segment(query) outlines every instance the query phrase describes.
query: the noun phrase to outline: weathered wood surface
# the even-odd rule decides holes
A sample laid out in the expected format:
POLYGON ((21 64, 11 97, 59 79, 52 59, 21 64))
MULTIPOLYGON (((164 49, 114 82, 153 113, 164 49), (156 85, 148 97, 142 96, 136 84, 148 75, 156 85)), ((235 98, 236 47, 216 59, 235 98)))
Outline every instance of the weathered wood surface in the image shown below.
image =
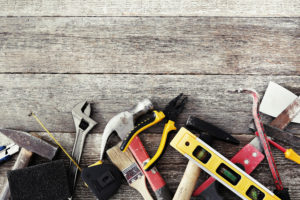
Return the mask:
MULTIPOLYGON (((188 95, 189 101, 183 113, 178 119, 178 126, 182 126, 189 115, 195 115, 215 124, 229 132, 238 134, 243 143, 238 148, 217 141, 217 149, 223 153, 229 158, 253 137, 246 127, 251 119, 251 112, 252 100, 248 95, 227 93, 238 88, 255 88, 262 95, 269 81, 274 81, 288 88, 299 95, 300 76, 263 76, 241 75, 237 76, 227 75, 138 75, 82 74, 0 74, 1 85, 0 90, 3 97, 0 101, 0 108, 3 114, 1 118, 1 126, 29 131, 43 131, 33 118, 28 116, 30 112, 34 111, 52 132, 63 132, 55 135, 70 152, 75 135, 75 129, 71 113, 72 107, 79 102, 86 99, 92 102, 92 116, 99 124, 89 136, 82 160, 82 166, 85 167, 98 160, 100 148, 101 133, 109 119, 117 113, 131 107, 138 100, 145 98, 151 98, 161 109, 173 97, 182 92, 188 95)), ((169 184, 171 189, 175 192, 187 162, 185 158, 169 147, 165 156, 160 162, 158 167, 169 184)), ((284 184, 290 188, 293 199, 300 200, 299 183, 300 171, 297 165, 285 159, 282 153, 274 149, 276 160, 279 170, 283 177, 284 184)), ((149 153, 153 156, 159 143, 162 124, 150 129, 148 134, 142 134, 142 138, 149 153)), ((271 176, 265 161, 254 174, 257 179, 270 188, 273 188, 271 176)), ((114 198, 119 199, 128 199, 128 195, 134 199, 140 199, 139 194, 127 186, 123 186, 121 190, 114 198)), ((88 189, 80 181, 76 195, 80 199, 95 199, 88 189)), ((14 162, 9 162, 2 166, 0 177, 0 185, 4 183, 5 172, 14 162)), ((299 134, 300 125, 292 124, 287 128, 295 134, 299 134)), ((239 199, 228 192, 224 192, 226 199, 239 199)), ((46 161, 35 157, 32 164, 44 162, 46 161)), ((61 154, 58 158, 64 158, 67 166, 69 160, 61 154)), ((7 143, 3 136, 0 139, 1 143, 7 143)), ((206 176, 202 173, 200 183, 206 176)), ((294 149, 299 153, 300 149, 294 149)))
POLYGON ((250 18, 188 17, 105 17, 101 18, 61 17, 25 17, 13 18, 0 18, 0 73, 7 73, 130 73, 143 73, 194 74, 259 74, 300 75, 300 41, 299 36, 300 18, 250 18))
MULTIPOLYGON (((32 112, 36 113, 42 121, 46 123, 49 130, 59 132, 75 132, 75 129, 71 113, 72 108, 78 103, 84 100, 92 101, 92 118, 99 123, 92 133, 102 133, 106 124, 115 114, 130 108, 140 100, 147 98, 151 99, 155 104, 157 109, 162 109, 169 101, 183 91, 189 98, 186 108, 179 117, 178 124, 182 126, 189 115, 194 115, 204 118, 229 132, 236 133, 242 133, 247 132, 249 123, 252 117, 251 112, 252 104, 252 100, 250 96, 245 94, 230 94, 228 90, 235 90, 241 88, 254 88, 262 95, 266 88, 269 81, 274 81, 288 88, 299 95, 300 76, 259 76, 243 75, 239 76, 225 75, 114 75, 88 74, 74 75, 58 74, 54 75, 48 74, 0 74, 1 85, 0 90, 2 97, 0 100, 0 110, 4 113, 1 118, 1 126, 5 128, 12 128, 30 131, 41 131, 43 130, 33 118, 28 116, 32 112)), ((288 128, 295 133, 300 131, 300 125, 292 124, 288 128)), ((156 127, 153 132, 161 129, 156 127)))
MULTIPOLYGON (((215 148, 229 158, 253 138, 247 127, 251 117, 251 97, 241 94, 231 94, 226 91, 241 88, 255 88, 262 96, 269 81, 275 81, 300 96, 300 30, 300 0, 290 0, 240 1, 236 0, 196 1, 177 0, 173 1, 121 1, 117 0, 107 1, 100 0, 92 1, 69 0, 35 1, 22 0, 18 1, 0 0, 0 108, 2 112, 0 126, 32 132, 41 132, 41 128, 29 114, 34 111, 70 153, 76 133, 71 113, 73 106, 84 100, 92 102, 92 118, 99 123, 88 137, 81 164, 83 168, 97 161, 99 156, 101 137, 101 133, 109 119, 117 113, 133 106, 139 99, 150 98, 161 110, 171 98, 182 92, 189 96, 189 101, 186 108, 178 120, 178 127, 182 126, 189 115, 194 115, 207 120, 232 133, 243 143, 239 146, 233 146, 216 141, 215 148)), ((175 192, 185 168, 187 160, 169 146, 165 155, 160 161, 158 167, 172 191, 175 192)), ((285 159, 282 153, 272 147, 284 185, 289 188, 293 200, 300 200, 300 171, 299 166, 285 159)), ((154 155, 159 143, 162 125, 156 125, 140 136, 150 154, 154 155)), ((269 188, 275 188, 265 160, 252 175, 269 188)), ((141 199, 140 194, 125 184, 112 199, 141 199)), ((74 199, 96 199, 80 180, 74 199)), ((6 171, 13 165, 15 158, 1 166, 0 175, 0 189, 4 183, 6 171)), ((286 129, 300 136, 300 125, 290 124, 286 129)), ((48 162, 35 155, 31 165, 48 162)), ((225 199, 235 200, 239 198, 223 190, 225 199)), ((63 158, 67 167, 70 162, 61 152, 57 158, 63 158)), ((0 135, 0 145, 9 141, 0 135)), ((202 172, 199 184, 208 176, 202 172)), ((110 142, 111 146, 119 140, 115 137, 110 142)), ((272 119, 264 115, 265 122, 272 119)), ((41 133, 47 141, 48 137, 41 133)), ((300 149, 295 149, 299 154, 300 149)), ((280 143, 286 147, 290 146, 280 143)))
MULTIPOLYGON (((182 156, 175 150, 169 146, 166 152, 158 164, 158 168, 168 184, 173 193, 175 191, 180 181, 187 163, 187 159, 182 156)), ((291 196, 293 200, 299 200, 300 194, 299 185, 300 177, 300 173, 298 165, 285 159, 284 158, 283 154, 276 149, 272 148, 273 150, 274 157, 283 180, 283 184, 290 189, 291 196)), ((86 167, 90 164, 95 163, 98 159, 100 150, 101 134, 92 134, 87 137, 86 145, 82 157, 82 167, 86 167)), ((215 142, 214 145, 218 151, 223 153, 226 157, 230 158, 240 149, 246 144, 252 140, 253 135, 237 134, 236 137, 241 141, 241 145, 237 146, 218 141, 215 142)), ((271 180, 271 175, 269 171, 267 163, 265 159, 262 164, 253 172, 253 176, 262 183, 272 190, 274 189, 274 185, 271 180)), ((143 133, 141 136, 143 142, 150 155, 154 155, 155 151, 159 145, 160 135, 156 134, 143 133)), ((124 182, 124 184, 118 193, 111 199, 128 199, 128 195, 130 194, 130 199, 141 199, 140 194, 130 187, 124 182)), ((75 138, 75 133, 55 133, 55 136, 70 153, 71 151, 73 142, 75 138)), ((75 197, 77 199, 95 199, 92 193, 83 184, 82 180, 79 181, 75 197)), ((6 171, 12 166, 16 157, 15 155, 14 159, 1 166, 0 177, 0 186, 4 183, 4 178, 6 171)), ((223 191, 222 194, 224 194, 226 199, 234 200, 239 198, 228 192, 223 191)), ((32 165, 47 162, 46 160, 35 156, 32 165)), ((65 156, 60 152, 56 159, 65 159, 65 165, 68 166, 69 162, 66 156, 65 156)), ((116 136, 110 140, 110 146, 115 145, 118 140, 116 136)), ((207 175, 203 172, 200 177, 199 184, 207 178, 207 175)), ((44 139, 51 141, 47 136, 46 133, 40 133, 44 139)), ((0 136, 0 141, 5 142, 9 142, 4 136, 0 136)), ((300 152, 300 148, 294 150, 300 152)))
POLYGON ((80 0, 63 0, 41 1, 36 1, 24 0, 14 1, 0 0, 1 16, 226 16, 259 17, 286 17, 299 16, 300 2, 299 0, 263 0, 265 1, 253 0, 248 1, 230 0, 197 1, 177 0, 171 0, 167 1, 161 0, 135 1, 121 0, 113 0, 109 1, 103 0, 84 1, 80 0))

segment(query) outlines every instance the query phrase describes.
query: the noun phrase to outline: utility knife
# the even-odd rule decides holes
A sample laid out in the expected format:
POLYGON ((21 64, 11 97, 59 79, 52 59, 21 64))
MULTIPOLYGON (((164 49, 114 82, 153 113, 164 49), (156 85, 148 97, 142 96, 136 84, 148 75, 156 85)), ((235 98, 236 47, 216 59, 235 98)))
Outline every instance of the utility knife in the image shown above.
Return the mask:
POLYGON ((13 143, 11 144, 10 144, 6 146, 0 146, 0 164, 1 164, 8 160, 15 154, 18 152, 19 152, 20 148, 17 144, 13 143))

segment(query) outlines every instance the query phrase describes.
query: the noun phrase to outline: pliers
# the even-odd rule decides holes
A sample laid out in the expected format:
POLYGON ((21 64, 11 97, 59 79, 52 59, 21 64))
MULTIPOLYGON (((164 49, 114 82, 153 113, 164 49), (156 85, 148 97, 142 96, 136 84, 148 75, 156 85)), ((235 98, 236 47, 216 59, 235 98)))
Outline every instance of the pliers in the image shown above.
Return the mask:
POLYGON ((6 146, 0 146, 0 164, 3 163, 11 158, 13 154, 17 153, 19 151, 20 147, 14 143, 11 144, 6 146))
POLYGON ((145 164, 143 168, 145 171, 149 171, 155 164, 163 154, 166 147, 166 141, 167 143, 168 134, 172 131, 174 131, 178 128, 175 127, 175 122, 178 116, 182 111, 187 100, 187 97, 184 97, 181 101, 181 102, 177 104, 178 100, 183 96, 183 92, 177 96, 177 97, 170 101, 163 111, 158 111, 154 110, 150 117, 136 126, 134 128, 124 139, 120 148, 123 152, 126 151, 134 137, 136 136, 143 131, 152 126, 156 124, 164 119, 165 124, 160 144, 158 149, 154 156, 151 158, 149 162, 145 164))

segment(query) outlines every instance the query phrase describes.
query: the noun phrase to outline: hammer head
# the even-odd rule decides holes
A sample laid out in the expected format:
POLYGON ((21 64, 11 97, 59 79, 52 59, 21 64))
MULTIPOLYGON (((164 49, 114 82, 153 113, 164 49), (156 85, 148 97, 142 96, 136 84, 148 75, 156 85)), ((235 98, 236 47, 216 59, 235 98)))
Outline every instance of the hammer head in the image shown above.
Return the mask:
POLYGON ((236 139, 228 133, 221 129, 217 127, 198 118, 190 116, 187 121, 186 124, 186 128, 194 130, 200 133, 205 132, 214 139, 221 140, 229 143, 236 144, 240 144, 240 141, 236 139))
POLYGON ((1 133, 9 138, 15 143, 21 147, 25 148, 27 150, 37 154, 50 160, 52 160, 56 154, 57 150, 58 152, 58 147, 51 144, 45 141, 26 132, 8 129, 0 129, 0 133, 1 133))
POLYGON ((107 124, 104 130, 102 137, 101 145, 100 160, 102 160, 104 153, 106 144, 109 138, 113 132, 117 133, 121 140, 123 140, 126 136, 134 127, 135 120, 140 116, 146 113, 151 110, 153 110, 153 105, 149 99, 145 99, 139 103, 131 109, 118 114, 111 119, 107 124))

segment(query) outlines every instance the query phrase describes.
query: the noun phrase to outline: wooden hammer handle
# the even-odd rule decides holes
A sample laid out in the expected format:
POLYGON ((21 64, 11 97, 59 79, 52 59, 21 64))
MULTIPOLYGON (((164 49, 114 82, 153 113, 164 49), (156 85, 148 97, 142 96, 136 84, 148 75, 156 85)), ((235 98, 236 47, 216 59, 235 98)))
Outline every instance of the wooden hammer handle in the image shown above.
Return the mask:
POLYGON ((200 175, 201 170, 193 161, 189 161, 186 168, 183 176, 179 185, 173 198, 173 200, 190 200, 198 179, 200 175))
MULTIPOLYGON (((32 152, 29 151, 23 148, 22 148, 12 169, 13 170, 24 168, 28 166, 31 156, 32 156, 32 152)), ((7 180, 4 186, 2 192, 1 190, 0 199, 3 200, 7 200, 11 197, 10 196, 9 184, 7 180)))

